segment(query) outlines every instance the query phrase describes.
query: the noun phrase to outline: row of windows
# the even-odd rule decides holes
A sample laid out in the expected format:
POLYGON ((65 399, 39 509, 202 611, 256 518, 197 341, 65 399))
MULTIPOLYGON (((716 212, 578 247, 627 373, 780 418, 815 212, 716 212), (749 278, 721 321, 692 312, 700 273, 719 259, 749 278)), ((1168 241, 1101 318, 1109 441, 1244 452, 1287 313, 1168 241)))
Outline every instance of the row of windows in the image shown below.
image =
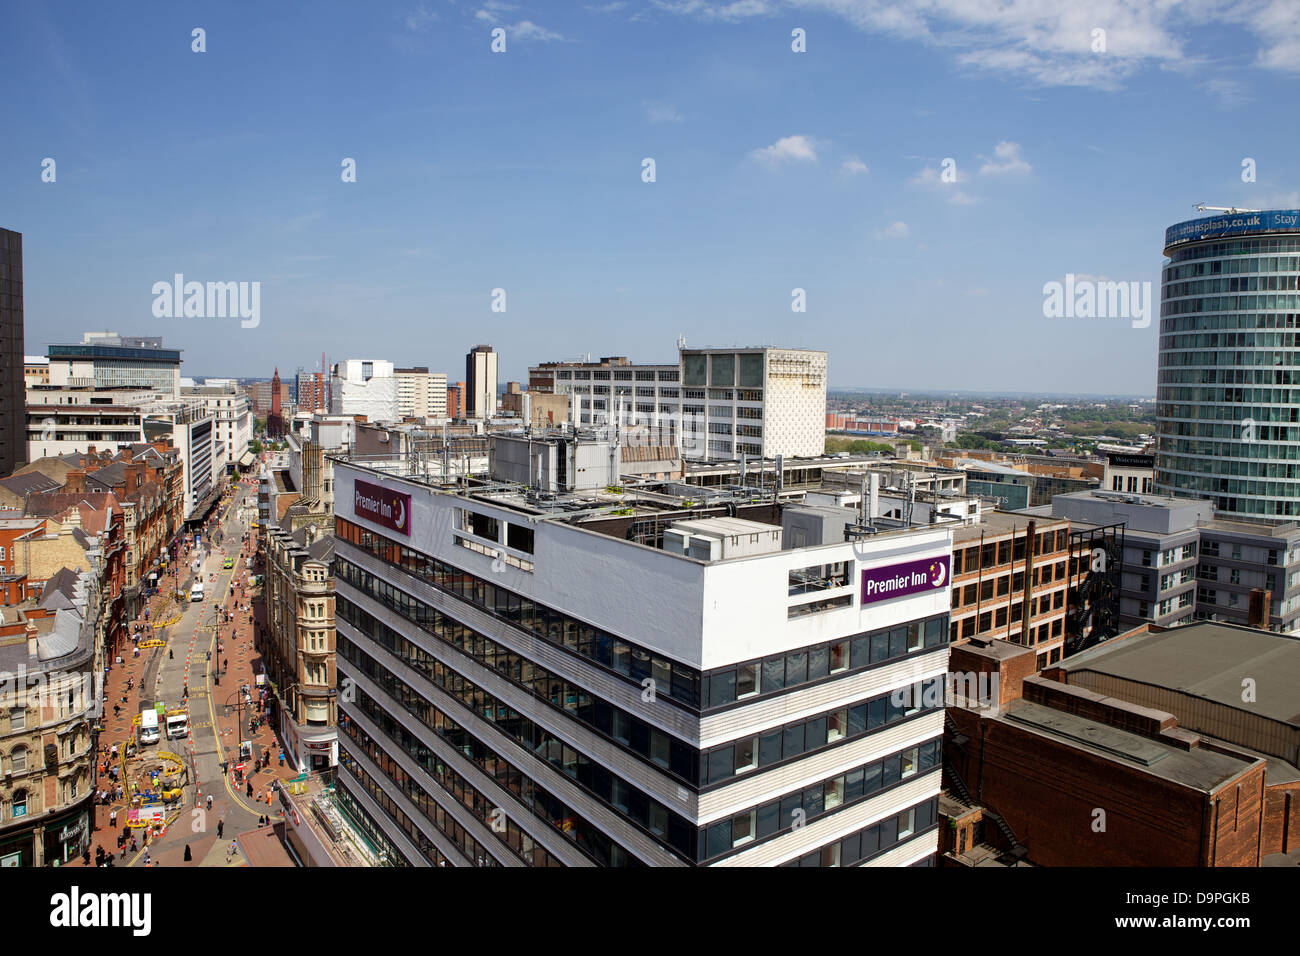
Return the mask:
MULTIPOLYGON (((952 550, 952 575, 957 576, 979 570, 987 570, 1024 560, 1027 539, 1023 534, 1013 538, 952 550)), ((1048 531, 1035 535, 1033 556, 1041 556, 1065 550, 1067 546, 1067 532, 1063 528, 1056 531, 1048 531)))
POLYGON ((926 773, 940 766, 942 751, 942 738, 935 738, 782 797, 707 826, 703 858, 710 859, 726 854, 732 850, 788 832, 835 810, 867 799, 913 776, 926 773))
POLYGON ((936 823, 938 810, 938 798, 934 797, 906 810, 783 865, 787 867, 831 867, 852 866, 880 855, 915 835, 924 832, 936 823))
MULTIPOLYGON (((544 728, 479 690, 477 699, 456 698, 497 729, 552 765, 644 829, 667 847, 692 860, 695 846, 695 829, 689 822, 561 740, 544 728)), ((442 737, 462 733, 460 725, 346 638, 340 638, 340 656, 374 681, 408 713, 442 737)), ((465 756, 475 759, 468 751, 465 756)))
POLYGON ((943 677, 937 677, 920 682, 917 694, 908 687, 768 730, 760 734, 705 751, 706 781, 711 784, 724 781, 734 776, 794 759, 872 732, 932 710, 943 709, 943 677))
MULTIPOLYGON (((414 758, 418 749, 426 759, 418 761, 443 790, 491 828, 495 836, 512 850, 517 857, 528 865, 540 867, 563 867, 562 863, 536 842, 514 822, 465 779, 424 748, 413 735, 403 734, 407 739, 398 742, 402 750, 414 758)), ((384 776, 396 784, 427 819, 454 841, 460 841, 463 828, 449 833, 446 824, 453 821, 424 788, 402 768, 401 764, 362 729, 347 718, 340 722, 342 731, 358 745, 359 751, 368 755, 384 776)), ((360 708, 378 722, 380 717, 388 717, 367 696, 360 708)), ((389 718, 387 723, 405 730, 389 718)), ((481 845, 475 843, 472 849, 481 850, 481 845)), ((463 852, 468 848, 459 843, 463 852)))
MULTIPOLYGON (((448 861, 422 830, 348 751, 346 746, 340 741, 339 764, 381 808, 398 828, 402 830, 434 866, 446 866, 448 861)), ((486 867, 499 865, 474 838, 469 835, 459 823, 447 817, 445 811, 435 805, 435 812, 443 825, 435 824, 450 839, 478 866, 486 867)), ((364 820, 367 816, 363 807, 356 805, 353 811, 364 820)), ((338 788, 341 795, 347 795, 345 788, 338 788)))
MULTIPOLYGON (((1192 402, 1217 404, 1221 406, 1262 405, 1276 405, 1291 406, 1300 403, 1300 389, 1284 388, 1253 388, 1249 387, 1166 384, 1160 391, 1160 399, 1170 402, 1192 402)), ((1225 419, 1234 418, 1239 421, 1241 416, 1241 408, 1228 409, 1223 407, 1224 414, 1218 417, 1225 419)))
POLYGON ((1251 275, 1228 278, 1212 278, 1184 281, 1166 282, 1163 288, 1163 295, 1166 299, 1211 293, 1297 290, 1297 277, 1294 273, 1280 275, 1251 275))
POLYGON ((422 581, 483 609, 554 644, 596 663, 640 685, 645 678, 653 678, 658 693, 694 708, 700 707, 700 671, 651 652, 538 603, 342 519, 336 518, 337 536, 422 581))
POLYGON ((789 690, 834 675, 844 674, 905 657, 912 653, 945 645, 946 614, 926 620, 864 633, 711 672, 703 678, 703 693, 709 709, 789 690))
MULTIPOLYGON (((1260 239, 1236 239, 1213 242, 1194 243, 1173 252, 1170 256, 1171 264, 1201 259, 1216 259, 1234 256, 1256 255, 1262 253, 1285 253, 1300 252, 1300 241, 1288 238, 1262 238, 1260 239)), ((1226 263, 1211 263, 1211 271, 1216 264, 1222 266, 1226 263)), ((1257 266, 1245 271, 1260 271, 1257 266)))
POLYGON ((1263 330, 1278 329, 1300 329, 1300 312, 1279 312, 1259 313, 1237 312, 1166 317, 1160 321, 1159 330, 1162 336, 1176 333, 1189 332, 1231 330, 1242 330, 1254 333, 1258 336, 1268 334, 1263 330))
MULTIPOLYGON (((537 819, 541 820, 599 864, 614 867, 643 865, 623 848, 560 800, 452 720, 448 719, 441 724, 440 736, 459 753, 473 762, 500 786, 529 808, 537 819)), ((358 693, 359 707, 386 735, 425 770, 441 781, 444 765, 439 755, 388 713, 363 690, 358 693)), ((533 839, 521 830, 517 839, 510 830, 505 835, 506 841, 526 858, 533 839)))
POLYGON ((1300 257, 1235 258, 1216 262, 1194 261, 1182 265, 1166 267, 1163 271, 1163 281, 1167 282, 1199 276, 1223 274, 1294 272, 1300 271, 1300 257))
MULTIPOLYGON (((605 701, 593 697, 589 691, 543 669, 525 657, 422 604, 420 613, 410 619, 423 629, 504 676, 539 699, 577 719, 691 785, 699 785, 699 754, 694 748, 605 701)), ((442 688, 452 683, 451 671, 435 657, 343 597, 339 598, 341 618, 442 688)), ((393 592, 391 586, 352 566, 347 568, 340 564, 340 573, 348 575, 350 582, 382 604, 385 595, 393 592)))

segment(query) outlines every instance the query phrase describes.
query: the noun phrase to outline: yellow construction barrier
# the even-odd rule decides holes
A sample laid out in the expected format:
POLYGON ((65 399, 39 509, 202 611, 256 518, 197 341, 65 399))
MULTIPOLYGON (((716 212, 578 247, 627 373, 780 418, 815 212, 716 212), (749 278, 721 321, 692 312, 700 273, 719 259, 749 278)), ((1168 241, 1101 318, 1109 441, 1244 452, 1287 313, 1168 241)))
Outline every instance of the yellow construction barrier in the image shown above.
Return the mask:
POLYGON ((150 638, 139 642, 137 646, 141 649, 149 649, 166 646, 163 640, 156 638, 150 638))
POLYGON ((183 614, 178 614, 178 615, 170 619, 152 624, 153 629, 159 629, 173 625, 181 621, 183 614))

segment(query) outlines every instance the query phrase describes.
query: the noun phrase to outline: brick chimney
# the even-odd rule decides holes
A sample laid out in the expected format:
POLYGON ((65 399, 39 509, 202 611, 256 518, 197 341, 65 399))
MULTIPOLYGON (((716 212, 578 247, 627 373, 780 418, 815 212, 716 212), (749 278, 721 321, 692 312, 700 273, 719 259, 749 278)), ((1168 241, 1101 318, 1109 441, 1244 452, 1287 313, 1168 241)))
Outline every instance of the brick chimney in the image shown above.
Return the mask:
POLYGON ((125 470, 125 494, 129 496, 135 492, 141 483, 143 470, 143 464, 137 463, 128 466, 125 470))
POLYGON ((88 446, 87 454, 90 456, 96 456, 96 448, 93 444, 88 446))
POLYGON ((66 476, 64 488, 62 490, 67 493, 84 494, 86 490, 86 474, 84 470, 74 470, 68 472, 66 476))

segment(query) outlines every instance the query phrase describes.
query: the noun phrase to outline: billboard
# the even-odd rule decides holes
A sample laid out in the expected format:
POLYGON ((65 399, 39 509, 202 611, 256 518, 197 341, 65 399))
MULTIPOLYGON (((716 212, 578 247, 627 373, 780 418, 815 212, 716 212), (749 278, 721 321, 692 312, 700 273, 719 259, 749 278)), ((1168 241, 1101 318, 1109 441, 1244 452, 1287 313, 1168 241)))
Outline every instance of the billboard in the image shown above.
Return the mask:
POLYGON ((378 485, 358 479, 354 482, 353 503, 353 513, 383 527, 410 536, 411 495, 404 493, 396 492, 378 485))
POLYGON ((1005 482, 972 479, 968 478, 966 489, 968 493, 982 497, 996 499, 998 510, 1009 511, 1023 510, 1029 507, 1030 489, 1027 484, 1013 484, 1005 482))
POLYGON ((1170 227, 1166 231, 1165 247, 1201 239, 1273 232, 1300 232, 1300 210, 1276 210, 1265 212, 1245 212, 1204 218, 1183 222, 1170 227))
POLYGON ((862 570, 861 604, 864 605, 942 588, 948 583, 950 560, 950 555, 945 554, 876 568, 862 570))

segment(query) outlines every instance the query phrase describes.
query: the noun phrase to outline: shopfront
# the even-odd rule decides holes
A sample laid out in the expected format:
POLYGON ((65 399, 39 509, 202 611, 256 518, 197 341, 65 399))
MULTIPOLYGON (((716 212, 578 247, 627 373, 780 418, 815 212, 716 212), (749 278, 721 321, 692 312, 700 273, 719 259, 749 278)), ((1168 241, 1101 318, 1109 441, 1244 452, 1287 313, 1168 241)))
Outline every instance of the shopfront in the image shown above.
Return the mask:
POLYGON ((89 844, 89 813, 85 809, 53 819, 44 825, 44 836, 45 864, 50 865, 60 865, 78 857, 89 844))
POLYGON ((11 867, 29 867, 35 865, 35 838, 32 829, 25 829, 4 835, 0 835, 0 868, 11 867))

